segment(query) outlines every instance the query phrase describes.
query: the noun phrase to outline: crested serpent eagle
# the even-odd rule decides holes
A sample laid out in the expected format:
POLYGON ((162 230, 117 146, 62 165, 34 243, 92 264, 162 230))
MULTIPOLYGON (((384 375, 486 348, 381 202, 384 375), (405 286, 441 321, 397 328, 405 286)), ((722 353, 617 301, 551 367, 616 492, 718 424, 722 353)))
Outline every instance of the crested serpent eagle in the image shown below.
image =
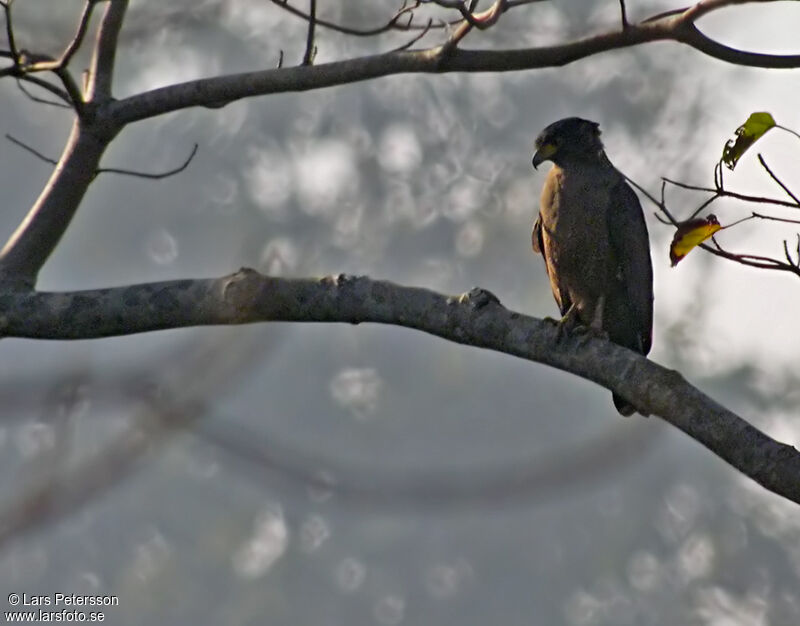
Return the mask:
MULTIPOLYGON (((650 351, 652 338, 653 300, 653 281, 648 234, 642 209, 637 197, 620 172, 614 167, 605 154, 598 123, 571 116, 547 126, 536 139, 536 150, 532 161, 534 167, 549 159, 553 164, 544 183, 538 217, 533 228, 532 249, 543 256, 552 291, 562 315, 562 327, 569 330, 578 325, 606 333, 610 341, 645 355, 650 351)), ((632 415, 637 408, 617 395, 613 395, 614 405, 622 415, 632 415)))

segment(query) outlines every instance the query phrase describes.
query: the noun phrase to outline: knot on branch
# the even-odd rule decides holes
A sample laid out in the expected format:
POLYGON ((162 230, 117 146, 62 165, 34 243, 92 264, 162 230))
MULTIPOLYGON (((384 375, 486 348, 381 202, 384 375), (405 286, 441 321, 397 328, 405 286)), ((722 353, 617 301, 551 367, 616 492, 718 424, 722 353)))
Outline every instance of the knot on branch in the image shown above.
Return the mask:
POLYGON ((252 268, 242 267, 239 271, 223 279, 222 292, 223 301, 237 310, 242 308, 241 304, 253 300, 255 296, 255 292, 263 283, 264 277, 252 268))
POLYGON ((474 287, 468 291, 462 294, 458 298, 458 302, 468 305, 472 309, 477 310, 492 304, 502 306, 502 305, 498 297, 488 290, 478 287, 474 287))

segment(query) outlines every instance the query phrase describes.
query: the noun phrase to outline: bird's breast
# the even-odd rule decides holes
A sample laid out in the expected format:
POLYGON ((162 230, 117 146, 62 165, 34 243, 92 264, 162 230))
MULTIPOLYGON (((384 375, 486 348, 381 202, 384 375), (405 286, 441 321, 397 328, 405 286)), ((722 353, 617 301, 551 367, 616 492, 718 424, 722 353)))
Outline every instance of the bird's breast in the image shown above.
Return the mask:
POLYGON ((552 262, 560 265, 564 269, 574 266, 584 272, 587 266, 593 266, 598 260, 607 258, 609 246, 607 216, 610 197, 610 187, 601 177, 576 174, 568 174, 555 166, 549 174, 543 189, 540 210, 542 220, 544 240, 552 262))

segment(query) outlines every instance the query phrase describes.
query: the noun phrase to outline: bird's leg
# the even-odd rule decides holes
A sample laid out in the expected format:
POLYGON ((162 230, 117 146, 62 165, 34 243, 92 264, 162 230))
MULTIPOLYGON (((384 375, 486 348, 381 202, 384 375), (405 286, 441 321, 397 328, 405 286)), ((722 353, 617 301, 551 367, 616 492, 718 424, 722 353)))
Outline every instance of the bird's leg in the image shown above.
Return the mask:
POLYGON ((562 317, 560 321, 558 322, 561 329, 568 334, 573 332, 580 327, 581 327, 579 315, 577 306, 573 303, 562 317))
POLYGON ((571 304, 565 314, 558 320, 548 317, 544 318, 544 321, 556 325, 557 329, 557 340, 560 341, 580 328, 580 324, 578 314, 578 310, 575 304, 571 304))
POLYGON ((608 339, 608 333, 602 329, 603 298, 600 298, 590 325, 585 325, 580 318, 577 306, 573 303, 560 320, 554 320, 550 317, 545 320, 557 325, 558 329, 558 335, 557 339, 560 341, 570 335, 581 335, 592 336, 605 339, 608 339))
POLYGON ((605 296, 600 296, 597 300, 591 321, 588 326, 581 324, 572 329, 572 333, 595 336, 599 338, 608 339, 608 334, 603 328, 605 296))

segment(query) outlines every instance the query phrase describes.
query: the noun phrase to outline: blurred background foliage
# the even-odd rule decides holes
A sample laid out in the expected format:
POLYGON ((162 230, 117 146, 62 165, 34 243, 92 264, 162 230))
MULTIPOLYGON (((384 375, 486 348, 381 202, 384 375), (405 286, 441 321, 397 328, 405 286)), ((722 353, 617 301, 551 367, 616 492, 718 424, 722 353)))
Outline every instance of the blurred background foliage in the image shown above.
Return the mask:
MULTIPOLYGON (((4 340, 0 354, 0 467, 0 585, 10 593, 113 593, 121 605, 107 610, 107 624, 395 624, 780 625, 800 623, 800 519, 794 506, 764 491, 659 419, 619 419, 605 390, 564 373, 397 328, 274 324, 242 328, 191 329, 76 343, 4 340)), ((287 276, 355 273, 457 293, 479 284, 509 307, 536 316, 556 315, 541 260, 531 253, 529 235, 544 174, 529 167, 533 139, 544 125, 570 114, 600 121, 609 156, 628 176, 655 192, 662 176, 708 185, 723 142, 752 110, 767 110, 797 128, 796 72, 731 67, 674 44, 654 44, 598 56, 565 67, 520 73, 394 77, 318 91, 256 98, 213 110, 194 109, 139 123, 125 130, 104 158, 104 166, 157 171, 177 166, 197 141, 201 150, 184 174, 158 182, 101 174, 41 277, 40 289, 68 290, 164 279, 224 275, 244 265, 287 276)), ((796 326, 800 287, 793 278, 742 268, 698 251, 670 270, 667 251, 673 230, 656 222, 645 199, 657 282, 653 360, 681 371, 689 380, 778 439, 796 445, 800 437, 796 326)), ((257 69, 301 61, 306 24, 265 0, 133 1, 120 44, 117 96, 198 77, 257 69)), ((549 43, 618 25, 617 2, 568 0, 521 7, 488 31, 469 34, 464 47, 519 47, 549 43)), ((729 9, 701 21, 706 32, 729 44, 771 52, 796 51, 797 3, 729 9)), ((68 112, 34 104, 7 80, 0 85, 3 130, 56 158, 72 122, 68 112)), ((51 167, 7 142, 0 155, 5 203, 0 225, 10 235, 46 181, 51 167)), ((54 52, 69 38, 81 3, 30 1, 15 6, 20 46, 54 52)), ((407 41, 406 34, 359 40, 320 29, 317 63, 389 49, 407 41)), ((369 27, 384 22, 397 7, 385 2, 319 0, 320 17, 369 27)), ((785 230, 763 223, 725 233, 727 247, 779 255, 785 230)), ((776 133, 760 140, 779 170, 797 162, 793 139, 776 133)), ((726 182, 752 192, 768 184, 749 154, 726 182)), ((632 21, 671 7, 667 2, 627 2, 632 21)), ((749 209, 721 199, 714 211, 729 222, 749 209)), ((693 210, 692 197, 676 195, 671 206, 693 210)))

